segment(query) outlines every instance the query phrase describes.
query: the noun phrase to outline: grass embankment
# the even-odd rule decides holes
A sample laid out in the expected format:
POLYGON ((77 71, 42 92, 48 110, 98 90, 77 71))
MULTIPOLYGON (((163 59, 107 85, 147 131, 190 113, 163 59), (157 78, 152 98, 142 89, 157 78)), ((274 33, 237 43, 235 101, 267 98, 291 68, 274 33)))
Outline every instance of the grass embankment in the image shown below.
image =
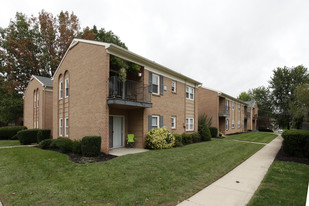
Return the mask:
POLYGON ((276 205, 285 206, 297 205, 302 206, 306 204, 306 197, 308 185, 309 177, 309 166, 305 164, 296 163, 292 162, 274 161, 259 188, 256 192, 251 200, 248 205, 251 206, 265 206, 271 205, 278 206, 276 205))
POLYGON ((272 140, 278 136, 277 134, 269 132, 247 132, 249 133, 244 133, 233 135, 228 136, 225 138, 229 139, 245 141, 249 141, 263 143, 268 143, 272 141, 272 140))
POLYGON ((174 205, 179 201, 183 201, 224 175, 260 149, 263 145, 215 139, 211 141, 189 145, 183 147, 149 152, 119 157, 106 162, 100 162, 82 165, 70 162, 67 155, 35 148, 0 149, 0 197, 5 205, 100 205, 104 204, 119 205, 133 205, 137 204, 156 205, 162 204, 167 205, 174 205))

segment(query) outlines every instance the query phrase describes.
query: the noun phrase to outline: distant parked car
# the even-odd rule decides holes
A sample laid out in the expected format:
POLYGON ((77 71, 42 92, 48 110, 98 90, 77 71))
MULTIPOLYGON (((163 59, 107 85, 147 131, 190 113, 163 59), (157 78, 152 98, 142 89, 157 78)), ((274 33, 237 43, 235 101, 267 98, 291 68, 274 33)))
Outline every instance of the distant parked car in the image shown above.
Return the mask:
POLYGON ((283 133, 283 130, 282 129, 278 129, 278 133, 281 133, 279 134, 283 133))

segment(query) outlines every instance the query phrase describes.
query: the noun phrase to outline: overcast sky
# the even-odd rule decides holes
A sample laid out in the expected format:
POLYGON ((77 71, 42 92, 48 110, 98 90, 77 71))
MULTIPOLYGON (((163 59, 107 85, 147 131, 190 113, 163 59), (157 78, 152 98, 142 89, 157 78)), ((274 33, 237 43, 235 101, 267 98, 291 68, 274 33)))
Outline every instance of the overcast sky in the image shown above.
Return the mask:
POLYGON ((51 1, 33 0, 1 0, 0 15, 0 27, 7 27, 10 20, 14 18, 17 11, 29 16, 32 14, 36 16, 43 9, 57 16, 61 10, 75 13, 79 19, 82 28, 95 25, 100 28, 113 31, 127 46, 129 50, 201 82, 206 87, 221 91, 236 97, 243 91, 260 86, 267 86, 274 68, 286 66, 291 67, 299 65, 309 66, 309 0, 189 0, 185 1, 179 0, 172 1, 166 0, 92 0, 84 1, 76 0, 72 1, 56 0, 51 1))

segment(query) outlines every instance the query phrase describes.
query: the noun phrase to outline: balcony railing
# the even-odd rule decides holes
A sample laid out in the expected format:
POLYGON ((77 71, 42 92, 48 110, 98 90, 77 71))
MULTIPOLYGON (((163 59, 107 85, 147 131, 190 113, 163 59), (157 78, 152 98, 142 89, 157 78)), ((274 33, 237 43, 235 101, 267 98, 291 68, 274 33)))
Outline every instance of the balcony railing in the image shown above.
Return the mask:
POLYGON ((118 77, 114 76, 111 76, 109 80, 109 99, 116 99, 132 101, 137 102, 151 103, 151 93, 149 93, 149 85, 145 85, 142 83, 130 80, 126 80, 125 82, 121 81, 118 77))
POLYGON ((219 116, 222 117, 229 117, 230 115, 230 107, 228 106, 223 106, 219 107, 219 116))
POLYGON ((251 118, 251 112, 245 112, 245 116, 244 117, 246 120, 251 118))

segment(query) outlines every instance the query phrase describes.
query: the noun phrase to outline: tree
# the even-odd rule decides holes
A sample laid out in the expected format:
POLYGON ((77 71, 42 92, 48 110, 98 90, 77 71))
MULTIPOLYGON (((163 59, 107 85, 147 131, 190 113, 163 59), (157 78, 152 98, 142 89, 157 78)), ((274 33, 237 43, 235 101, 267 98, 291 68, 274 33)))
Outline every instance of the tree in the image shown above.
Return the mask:
POLYGON ((295 101, 290 102, 290 111, 292 119, 292 124, 293 128, 297 128, 298 129, 302 128, 302 122, 305 121, 309 121, 309 84, 304 84, 297 87, 295 93, 295 101))
POLYGON ((270 84, 271 93, 274 99, 274 109, 276 116, 277 121, 281 127, 289 128, 289 123, 291 119, 290 110, 289 112, 290 106, 290 102, 295 102, 295 92, 297 87, 302 84, 309 83, 309 75, 306 68, 301 65, 299 66, 290 68, 286 67, 281 68, 279 67, 273 71, 273 76, 269 82, 270 84))
POLYGON ((250 101, 252 98, 249 93, 250 91, 249 89, 248 93, 246 92, 241 92, 239 96, 236 98, 242 101, 250 101))

